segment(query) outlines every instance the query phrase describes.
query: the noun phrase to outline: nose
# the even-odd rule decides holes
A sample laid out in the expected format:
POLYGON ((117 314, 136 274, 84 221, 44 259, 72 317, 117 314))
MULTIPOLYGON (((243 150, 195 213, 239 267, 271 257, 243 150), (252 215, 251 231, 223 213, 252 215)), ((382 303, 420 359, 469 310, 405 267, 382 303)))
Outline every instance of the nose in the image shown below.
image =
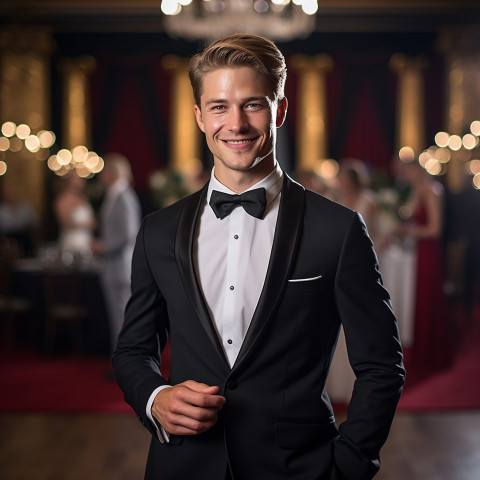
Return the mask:
POLYGON ((235 133, 244 131, 248 130, 249 126, 248 117, 245 111, 241 108, 234 107, 230 110, 228 118, 228 129, 235 133))

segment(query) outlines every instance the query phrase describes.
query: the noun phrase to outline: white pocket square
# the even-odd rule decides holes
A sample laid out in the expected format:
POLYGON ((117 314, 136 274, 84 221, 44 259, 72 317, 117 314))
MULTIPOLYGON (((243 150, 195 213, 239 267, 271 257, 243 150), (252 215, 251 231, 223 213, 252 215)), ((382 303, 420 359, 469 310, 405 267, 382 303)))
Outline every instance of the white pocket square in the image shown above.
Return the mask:
POLYGON ((308 278, 290 279, 288 281, 293 283, 296 282, 305 282, 314 281, 319 279, 323 277, 323 275, 321 275, 317 276, 308 278))

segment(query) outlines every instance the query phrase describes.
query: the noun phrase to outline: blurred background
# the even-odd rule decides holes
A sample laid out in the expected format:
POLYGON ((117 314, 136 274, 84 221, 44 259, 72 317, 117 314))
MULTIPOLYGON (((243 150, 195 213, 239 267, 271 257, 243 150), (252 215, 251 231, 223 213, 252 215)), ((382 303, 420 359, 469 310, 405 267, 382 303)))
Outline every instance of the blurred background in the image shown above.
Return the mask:
MULTIPOLYGON (((383 457, 380 479, 471 480, 479 478, 480 404, 480 280, 480 3, 475 0, 156 0, 3 0, 0 5, 0 384, 0 474, 7 479, 105 478, 142 479, 148 439, 113 380, 109 360, 115 328, 108 298, 108 243, 103 226, 112 201, 107 158, 121 158, 132 174, 122 177, 136 201, 136 212, 127 222, 133 230, 141 217, 202 187, 214 163, 193 116, 193 99, 187 74, 188 59, 217 36, 240 31, 264 35, 274 40, 286 57, 288 72, 286 92, 289 102, 287 120, 278 133, 277 157, 284 170, 307 187, 361 212, 377 250, 379 267, 398 319, 408 373, 406 388, 383 457)), ((342 332, 326 387, 341 421, 345 417, 353 383, 342 332)), ((161 367, 168 375, 168 351, 161 367)))

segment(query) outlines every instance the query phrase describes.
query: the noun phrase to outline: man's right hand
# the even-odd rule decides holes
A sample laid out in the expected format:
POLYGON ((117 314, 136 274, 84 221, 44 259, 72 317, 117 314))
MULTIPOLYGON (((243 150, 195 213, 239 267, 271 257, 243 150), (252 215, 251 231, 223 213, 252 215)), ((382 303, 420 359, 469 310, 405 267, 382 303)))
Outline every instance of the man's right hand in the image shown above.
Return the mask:
POLYGON ((219 390, 219 386, 211 386, 191 380, 188 380, 177 385, 163 389, 155 397, 152 408, 152 413, 168 434, 179 435, 196 435, 204 432, 210 429, 217 421, 217 415, 225 403, 225 397, 218 395, 219 390))

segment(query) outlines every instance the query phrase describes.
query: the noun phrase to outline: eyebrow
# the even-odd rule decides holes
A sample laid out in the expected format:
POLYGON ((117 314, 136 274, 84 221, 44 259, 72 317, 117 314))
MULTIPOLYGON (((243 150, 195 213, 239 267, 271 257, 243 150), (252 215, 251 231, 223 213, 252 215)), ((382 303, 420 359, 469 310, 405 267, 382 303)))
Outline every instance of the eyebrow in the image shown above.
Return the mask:
MULTIPOLYGON (((249 103, 253 101, 265 101, 265 97, 263 96, 254 96, 246 98, 241 102, 243 103, 249 103)), ((229 103, 227 99, 221 98, 216 98, 206 101, 205 104, 206 106, 211 104, 222 103, 229 103)))

